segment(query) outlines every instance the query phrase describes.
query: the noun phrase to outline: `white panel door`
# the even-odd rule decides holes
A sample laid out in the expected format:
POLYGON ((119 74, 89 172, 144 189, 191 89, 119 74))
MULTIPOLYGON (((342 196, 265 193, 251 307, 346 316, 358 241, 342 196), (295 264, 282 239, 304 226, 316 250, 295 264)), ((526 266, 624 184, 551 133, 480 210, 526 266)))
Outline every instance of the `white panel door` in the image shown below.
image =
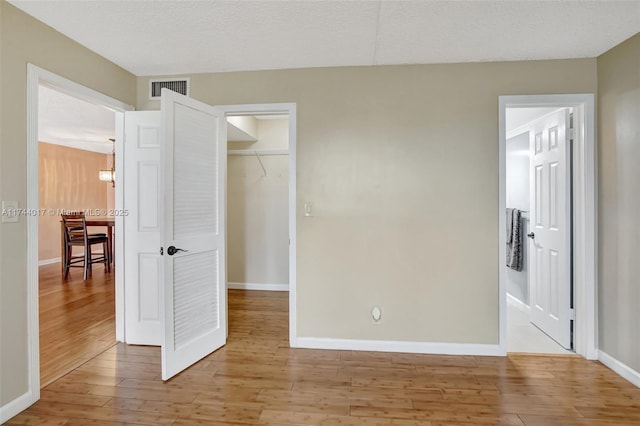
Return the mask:
POLYGON ((163 289, 164 307, 162 351, 162 379, 167 380, 226 343, 226 271, 225 222, 226 200, 226 121, 225 112, 163 88, 161 97, 163 170, 164 218, 163 244, 164 250, 164 282, 163 289))
POLYGON ((562 109, 533 123, 530 133, 531 184, 530 198, 530 264, 530 318, 531 322, 568 350, 571 346, 571 311, 570 307, 571 295, 571 252, 570 237, 571 233, 570 184, 570 152, 567 132, 569 121, 569 109, 562 109))
POLYGON ((128 344, 160 345, 162 337, 160 288, 163 272, 163 265, 160 253, 162 224, 160 196, 161 159, 160 142, 160 111, 155 111, 125 112, 124 174, 117 177, 125 179, 124 192, 124 208, 128 213, 124 218, 125 340, 128 344))

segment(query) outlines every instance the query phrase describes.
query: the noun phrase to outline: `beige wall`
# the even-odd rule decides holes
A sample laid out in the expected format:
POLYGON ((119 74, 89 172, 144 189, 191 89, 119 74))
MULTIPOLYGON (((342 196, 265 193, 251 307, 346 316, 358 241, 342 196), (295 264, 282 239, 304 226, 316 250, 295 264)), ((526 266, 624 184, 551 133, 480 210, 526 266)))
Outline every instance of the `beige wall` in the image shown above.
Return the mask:
MULTIPOLYGON (((39 173, 39 209, 44 213, 39 216, 39 261, 61 258, 61 250, 60 211, 89 211, 89 213, 103 210, 107 211, 109 205, 113 205, 113 193, 111 184, 98 180, 98 170, 107 168, 110 163, 110 155, 77 149, 41 142, 38 147, 39 173)), ((90 232, 106 232, 105 228, 92 227, 90 232)), ((102 251, 96 245, 95 251, 102 251)))
MULTIPOLYGON (((329 68, 191 75, 191 96, 212 105, 252 103, 296 102, 298 115, 297 174, 297 316, 299 336, 312 337, 496 344, 498 333, 498 95, 596 92, 596 59, 525 62, 329 68), (372 305, 382 306, 383 323, 376 326, 371 325, 370 312, 372 305), (303 203, 309 201, 315 204, 315 217, 303 217, 303 203)), ((138 78, 138 109, 158 109, 157 101, 148 101, 148 77, 138 78)))
MULTIPOLYGON (((288 197, 289 180, 288 167, 288 155, 264 155, 260 158, 266 170, 266 176, 256 156, 229 156, 227 172, 227 215, 228 281, 236 283, 269 284, 289 284, 288 197)), ((289 136, 288 120, 257 120, 258 141, 253 144, 250 149, 287 149, 289 136)), ((229 150, 237 149, 236 142, 228 142, 229 150)))
MULTIPOLYGON (((20 11, 4 1, 0 1, 0 129, 0 196, 2 200, 17 200, 22 208, 26 203, 26 108, 27 63, 31 63, 92 88, 129 104, 135 103, 136 80, 134 76, 20 11)), ((0 223, 0 405, 5 405, 28 390, 27 346, 27 274, 26 270, 27 230, 25 217, 21 217, 19 223, 0 223)))
MULTIPOLYGON (((497 186, 497 96, 511 94, 594 93, 599 79, 600 255, 600 347, 638 370, 638 352, 628 345, 638 341, 638 274, 631 256, 638 251, 637 226, 637 183, 638 91, 637 76, 638 36, 597 59, 598 80, 595 59, 413 66, 355 67, 191 75, 192 97, 211 104, 296 102, 298 106, 298 254, 298 336, 479 343, 496 343, 498 331, 497 186), (382 305, 384 322, 373 328, 368 314, 373 304, 382 305), (314 201, 316 211, 313 218, 302 217, 303 202, 314 201)), ((5 3, 0 1, 0 187, 2 200, 18 200, 23 207, 26 201, 26 65, 28 61, 128 103, 135 103, 135 77, 5 3)), ((26 222, 23 217, 18 224, 0 224, 0 405, 6 404, 27 391, 26 246, 26 222)), ((158 109, 158 102, 148 100, 148 78, 140 77, 137 86, 138 109, 158 109)))
POLYGON ((599 300, 599 348, 635 370, 640 372, 640 264, 637 257, 640 252, 640 33, 597 58, 598 82, 598 102, 599 126, 598 143, 599 229, 598 240, 599 260, 598 264, 599 300))

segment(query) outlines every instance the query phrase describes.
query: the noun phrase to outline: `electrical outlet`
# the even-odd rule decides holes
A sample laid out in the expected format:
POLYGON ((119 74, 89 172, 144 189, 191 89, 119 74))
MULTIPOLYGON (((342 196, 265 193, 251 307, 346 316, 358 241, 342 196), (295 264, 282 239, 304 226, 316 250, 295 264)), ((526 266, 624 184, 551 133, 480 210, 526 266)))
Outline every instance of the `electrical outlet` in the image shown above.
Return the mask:
POLYGON ((377 325, 381 323, 382 315, 381 308, 377 306, 374 306, 371 311, 372 323, 372 324, 377 325))

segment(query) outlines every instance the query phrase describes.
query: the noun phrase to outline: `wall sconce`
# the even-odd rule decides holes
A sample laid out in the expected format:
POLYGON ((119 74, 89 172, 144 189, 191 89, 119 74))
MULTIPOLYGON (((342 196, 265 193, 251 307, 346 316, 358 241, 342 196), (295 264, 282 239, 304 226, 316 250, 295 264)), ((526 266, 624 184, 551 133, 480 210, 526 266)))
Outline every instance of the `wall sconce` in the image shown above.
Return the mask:
POLYGON ((103 169, 99 171, 99 181, 111 182, 113 187, 115 187, 115 139, 111 138, 109 139, 113 144, 112 154, 111 169, 103 169))

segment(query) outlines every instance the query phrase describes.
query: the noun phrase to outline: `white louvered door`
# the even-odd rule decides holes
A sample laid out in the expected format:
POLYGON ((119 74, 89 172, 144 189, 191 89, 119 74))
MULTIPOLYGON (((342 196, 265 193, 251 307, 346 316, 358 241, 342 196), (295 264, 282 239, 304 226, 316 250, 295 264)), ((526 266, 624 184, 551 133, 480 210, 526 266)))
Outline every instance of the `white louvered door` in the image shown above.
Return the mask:
POLYGON ((164 315, 162 349, 162 379, 167 380, 225 344, 226 340, 226 258, 225 254, 226 168, 226 119, 223 111, 163 88, 161 98, 162 130, 162 148, 164 168, 164 230, 163 237, 164 257, 164 315))
POLYGON ((569 109, 562 109, 533 123, 530 132, 530 174, 530 231, 530 281, 529 285, 530 305, 530 321, 565 348, 571 349, 571 230, 570 151, 567 130, 569 123, 569 109))

